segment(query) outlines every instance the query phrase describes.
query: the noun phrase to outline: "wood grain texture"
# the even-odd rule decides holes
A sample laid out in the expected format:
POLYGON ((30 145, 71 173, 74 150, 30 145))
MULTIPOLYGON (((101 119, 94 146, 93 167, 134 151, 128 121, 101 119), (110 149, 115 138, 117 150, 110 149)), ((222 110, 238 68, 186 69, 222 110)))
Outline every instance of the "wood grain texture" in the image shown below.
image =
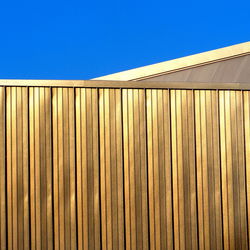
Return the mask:
POLYGON ((150 214, 149 212, 150 230, 150 249, 173 249, 172 204, 172 178, 171 155, 170 107, 170 97, 169 90, 146 90, 147 119, 148 165, 148 172, 149 202, 150 214))
POLYGON ((246 180, 245 157, 244 132, 243 115, 243 96, 241 91, 220 91, 219 95, 220 115, 220 131, 221 153, 222 184, 222 199, 223 217, 224 239, 224 247, 227 249, 248 249, 248 243, 247 239, 248 235, 247 228, 247 217, 246 204, 247 200, 246 193, 246 180))
POLYGON ((124 206, 123 171, 122 140, 122 132, 121 91, 112 89, 99 89, 99 108, 100 130, 100 175, 101 195, 102 237, 102 249, 125 249, 124 228, 124 206))
POLYGON ((31 245, 32 249, 53 249, 53 232, 52 201, 53 200, 52 193, 52 141, 51 134, 52 136, 51 125, 52 124, 51 117, 51 92, 50 88, 40 88, 36 87, 29 89, 29 126, 30 160, 30 203, 31 229, 31 245))
POLYGON ((8 249, 30 249, 29 238, 30 230, 29 219, 30 215, 29 206, 29 172, 28 165, 29 167, 28 150, 28 88, 18 87, 6 88, 6 107, 7 111, 6 115, 7 123, 6 129, 7 137, 7 197, 8 231, 8 249))
POLYGON ((169 249, 186 250, 204 249, 249 250, 250 215, 250 92, 245 90, 195 89, 165 89, 105 88, 96 81, 96 88, 74 87, 16 87, 0 87, 0 250, 7 249, 19 250, 34 249, 156 249, 169 249))
POLYGON ((125 199, 125 209, 126 231, 126 249, 149 249, 148 216, 148 205, 147 182, 147 166, 146 143, 146 126, 145 103, 145 90, 140 90, 124 89, 122 92, 123 118, 124 158, 124 177, 125 199))
POLYGON ((77 245, 76 238, 76 195, 75 180, 76 176, 75 171, 75 130, 74 89, 72 88, 53 88, 52 93, 53 135, 53 170, 54 184, 53 188, 54 196, 54 242, 55 249, 76 249, 77 245))
POLYGON ((194 112, 194 104, 193 91, 187 90, 171 90, 171 117, 172 139, 172 158, 173 180, 173 199, 174 209, 173 213, 174 225, 174 243, 176 249, 198 249, 197 220, 196 187, 195 151, 195 143, 194 112))
POLYGON ((245 143, 246 147, 245 151, 246 157, 246 191, 247 201, 248 227, 248 246, 250 246, 250 201, 250 91, 245 91, 243 92, 244 106, 244 118, 245 138, 245 143))
POLYGON ((6 210, 6 174, 5 155, 6 150, 5 139, 6 132, 5 127, 5 107, 6 103, 5 96, 5 89, 4 87, 0 87, 0 250, 4 250, 7 248, 6 235, 6 215, 7 217, 6 210))
POLYGON ((78 236, 78 249, 100 249, 101 244, 100 239, 100 207, 99 194, 100 196, 99 187, 99 157, 98 109, 98 93, 97 89, 84 89, 76 88, 76 134, 77 166, 77 214, 78 236))
POLYGON ((219 122, 219 116, 218 93, 217 91, 203 91, 195 90, 195 113, 196 135, 196 158, 197 178, 198 212, 199 244, 199 249, 217 249, 219 250, 223 248, 222 235, 223 232, 222 227, 221 200, 220 161, 220 153, 219 122))

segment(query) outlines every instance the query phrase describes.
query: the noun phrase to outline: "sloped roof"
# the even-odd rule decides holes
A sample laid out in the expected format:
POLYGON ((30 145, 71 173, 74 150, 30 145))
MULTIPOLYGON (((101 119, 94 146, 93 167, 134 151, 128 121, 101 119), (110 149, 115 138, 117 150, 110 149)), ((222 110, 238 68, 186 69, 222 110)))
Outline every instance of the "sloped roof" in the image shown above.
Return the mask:
POLYGON ((143 80, 150 81, 184 81, 191 82, 189 81, 206 82, 232 82, 230 83, 239 82, 250 82, 250 42, 247 42, 227 47, 206 52, 184 57, 147 66, 133 69, 96 78, 94 80, 106 80, 139 81, 143 80))

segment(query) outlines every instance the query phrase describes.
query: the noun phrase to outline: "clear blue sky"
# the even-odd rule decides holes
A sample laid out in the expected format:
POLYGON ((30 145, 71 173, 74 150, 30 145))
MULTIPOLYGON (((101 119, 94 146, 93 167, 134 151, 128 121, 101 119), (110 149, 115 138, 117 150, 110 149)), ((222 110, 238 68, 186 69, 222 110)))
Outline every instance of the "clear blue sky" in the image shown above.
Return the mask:
POLYGON ((30 1, 20 0, 4 0, 0 4, 0 79, 88 79, 120 71, 163 61, 218 48, 248 41, 250 40, 250 1, 216 1, 212 0, 208 1, 156 1, 133 1, 129 0, 119 1, 73 1, 34 0, 30 1))

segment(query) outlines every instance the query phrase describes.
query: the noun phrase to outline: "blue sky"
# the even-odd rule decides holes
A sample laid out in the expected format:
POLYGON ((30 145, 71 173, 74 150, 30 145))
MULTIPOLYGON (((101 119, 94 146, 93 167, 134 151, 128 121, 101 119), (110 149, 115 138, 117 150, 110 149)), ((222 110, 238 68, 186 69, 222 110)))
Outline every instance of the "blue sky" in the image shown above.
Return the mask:
POLYGON ((88 79, 133 68, 218 48, 243 42, 250 41, 250 1, 216 1, 212 0, 208 1, 133 1, 129 0, 121 1, 74 1, 55 1, 51 0, 35 1, 15 1, 0 1, 0 79, 88 79))

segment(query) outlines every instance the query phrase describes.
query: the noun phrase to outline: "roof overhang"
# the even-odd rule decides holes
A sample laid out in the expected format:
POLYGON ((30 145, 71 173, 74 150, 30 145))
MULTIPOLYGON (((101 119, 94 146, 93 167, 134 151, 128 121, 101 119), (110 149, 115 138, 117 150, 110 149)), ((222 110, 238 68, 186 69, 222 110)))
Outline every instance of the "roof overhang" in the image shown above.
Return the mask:
POLYGON ((134 81, 147 79, 152 77, 174 72, 195 67, 226 60, 250 54, 250 42, 243 43, 210 51, 197 54, 176 59, 159 63, 137 68, 96 78, 92 80, 107 80, 130 81, 134 81))

